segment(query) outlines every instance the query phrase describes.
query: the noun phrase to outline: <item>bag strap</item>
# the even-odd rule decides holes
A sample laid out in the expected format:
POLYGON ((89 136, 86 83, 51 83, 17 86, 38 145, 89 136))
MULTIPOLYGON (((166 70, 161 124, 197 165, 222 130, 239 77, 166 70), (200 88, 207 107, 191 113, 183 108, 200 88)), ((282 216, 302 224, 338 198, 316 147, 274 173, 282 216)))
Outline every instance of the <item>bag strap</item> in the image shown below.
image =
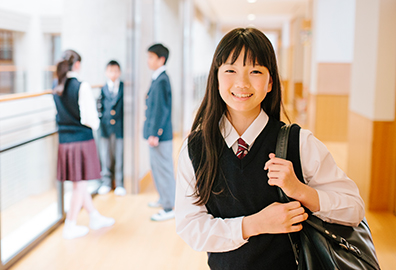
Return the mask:
POLYGON ((290 132, 290 130, 292 126, 291 124, 287 124, 282 126, 278 134, 276 148, 275 153, 276 157, 286 159, 287 155, 288 140, 290 132))
MULTIPOLYGON (((286 159, 287 157, 287 153, 289 136, 292 125, 293 124, 286 124, 281 127, 281 128, 278 134, 275 153, 275 156, 279 158, 286 159)), ((278 192, 280 199, 282 203, 290 202, 290 198, 284 193, 282 189, 278 187, 278 192)))
MULTIPOLYGON (((278 134, 275 152, 275 156, 279 158, 286 159, 287 155, 288 144, 289 136, 292 125, 293 124, 285 124, 280 129, 278 134)), ((298 265, 299 259, 298 245, 294 242, 290 233, 288 233, 288 237, 291 244, 296 264, 298 265)), ((285 194, 281 188, 277 187, 278 192, 280 199, 281 202, 284 203, 290 202, 290 198, 285 194)))

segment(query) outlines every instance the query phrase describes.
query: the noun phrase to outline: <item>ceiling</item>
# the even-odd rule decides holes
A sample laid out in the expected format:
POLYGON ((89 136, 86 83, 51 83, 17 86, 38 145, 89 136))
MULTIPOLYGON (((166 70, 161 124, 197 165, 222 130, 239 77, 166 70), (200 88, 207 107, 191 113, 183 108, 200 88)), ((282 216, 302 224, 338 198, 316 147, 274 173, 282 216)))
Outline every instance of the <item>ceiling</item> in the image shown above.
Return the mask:
POLYGON ((294 18, 309 15, 309 10, 312 0, 258 0, 254 3, 249 3, 248 0, 195 0, 196 5, 207 17, 221 25, 223 29, 237 26, 242 27, 250 25, 267 29, 281 29, 285 23, 289 22, 294 18), (247 19, 250 14, 250 16, 252 20, 247 19))

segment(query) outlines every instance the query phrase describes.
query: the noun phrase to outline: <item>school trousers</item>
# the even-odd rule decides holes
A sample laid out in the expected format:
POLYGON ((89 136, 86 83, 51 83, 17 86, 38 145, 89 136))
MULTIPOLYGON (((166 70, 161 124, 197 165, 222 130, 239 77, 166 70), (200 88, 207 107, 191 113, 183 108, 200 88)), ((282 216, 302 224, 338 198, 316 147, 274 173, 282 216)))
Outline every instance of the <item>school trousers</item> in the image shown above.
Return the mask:
POLYGON ((100 139, 101 145, 101 159, 102 169, 101 173, 102 179, 102 185, 112 187, 112 179, 114 174, 115 186, 118 187, 123 187, 123 138, 117 138, 113 132, 109 138, 105 138, 101 137, 100 139))
POLYGON ((164 210, 170 210, 174 208, 175 196, 175 187, 176 185, 175 180, 173 159, 172 155, 173 145, 172 140, 159 142, 158 147, 153 147, 149 146, 150 159, 150 163, 152 171, 152 174, 156 188, 159 194, 159 202, 164 210))

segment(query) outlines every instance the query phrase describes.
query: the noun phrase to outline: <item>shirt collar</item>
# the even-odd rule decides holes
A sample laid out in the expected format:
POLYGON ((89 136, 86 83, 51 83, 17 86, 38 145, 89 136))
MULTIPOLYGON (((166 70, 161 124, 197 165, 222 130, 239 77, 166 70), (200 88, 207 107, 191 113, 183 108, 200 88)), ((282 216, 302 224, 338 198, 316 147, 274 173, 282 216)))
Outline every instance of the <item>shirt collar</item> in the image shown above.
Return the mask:
POLYGON ((116 79, 114 83, 112 80, 108 80, 107 83, 108 87, 111 88, 116 87, 117 89, 120 83, 120 80, 118 79, 116 79))
MULTIPOLYGON (((268 122, 269 118, 265 112, 261 109, 260 113, 244 133, 240 136, 250 147, 259 135, 262 131, 268 122)), ((222 135, 228 147, 231 148, 236 142, 240 138, 237 132, 228 119, 224 114, 220 121, 220 127, 222 135)))
POLYGON ((166 67, 167 66, 163 65, 153 72, 152 76, 152 80, 156 80, 162 72, 166 71, 166 67))
POLYGON ((78 78, 79 76, 79 74, 77 72, 73 71, 69 71, 66 73, 66 77, 69 78, 78 78))

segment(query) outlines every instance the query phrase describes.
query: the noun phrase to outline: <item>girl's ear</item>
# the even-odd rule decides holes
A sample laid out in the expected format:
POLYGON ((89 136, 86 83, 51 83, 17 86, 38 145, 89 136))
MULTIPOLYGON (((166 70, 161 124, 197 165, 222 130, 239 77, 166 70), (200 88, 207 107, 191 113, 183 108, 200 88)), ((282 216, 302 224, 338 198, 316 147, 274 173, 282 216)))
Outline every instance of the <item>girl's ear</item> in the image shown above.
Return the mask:
POLYGON ((72 67, 72 71, 79 71, 80 69, 81 63, 82 62, 78 61, 74 63, 72 67))
POLYGON ((270 92, 271 92, 273 83, 272 77, 270 75, 270 79, 268 84, 267 93, 270 92))

